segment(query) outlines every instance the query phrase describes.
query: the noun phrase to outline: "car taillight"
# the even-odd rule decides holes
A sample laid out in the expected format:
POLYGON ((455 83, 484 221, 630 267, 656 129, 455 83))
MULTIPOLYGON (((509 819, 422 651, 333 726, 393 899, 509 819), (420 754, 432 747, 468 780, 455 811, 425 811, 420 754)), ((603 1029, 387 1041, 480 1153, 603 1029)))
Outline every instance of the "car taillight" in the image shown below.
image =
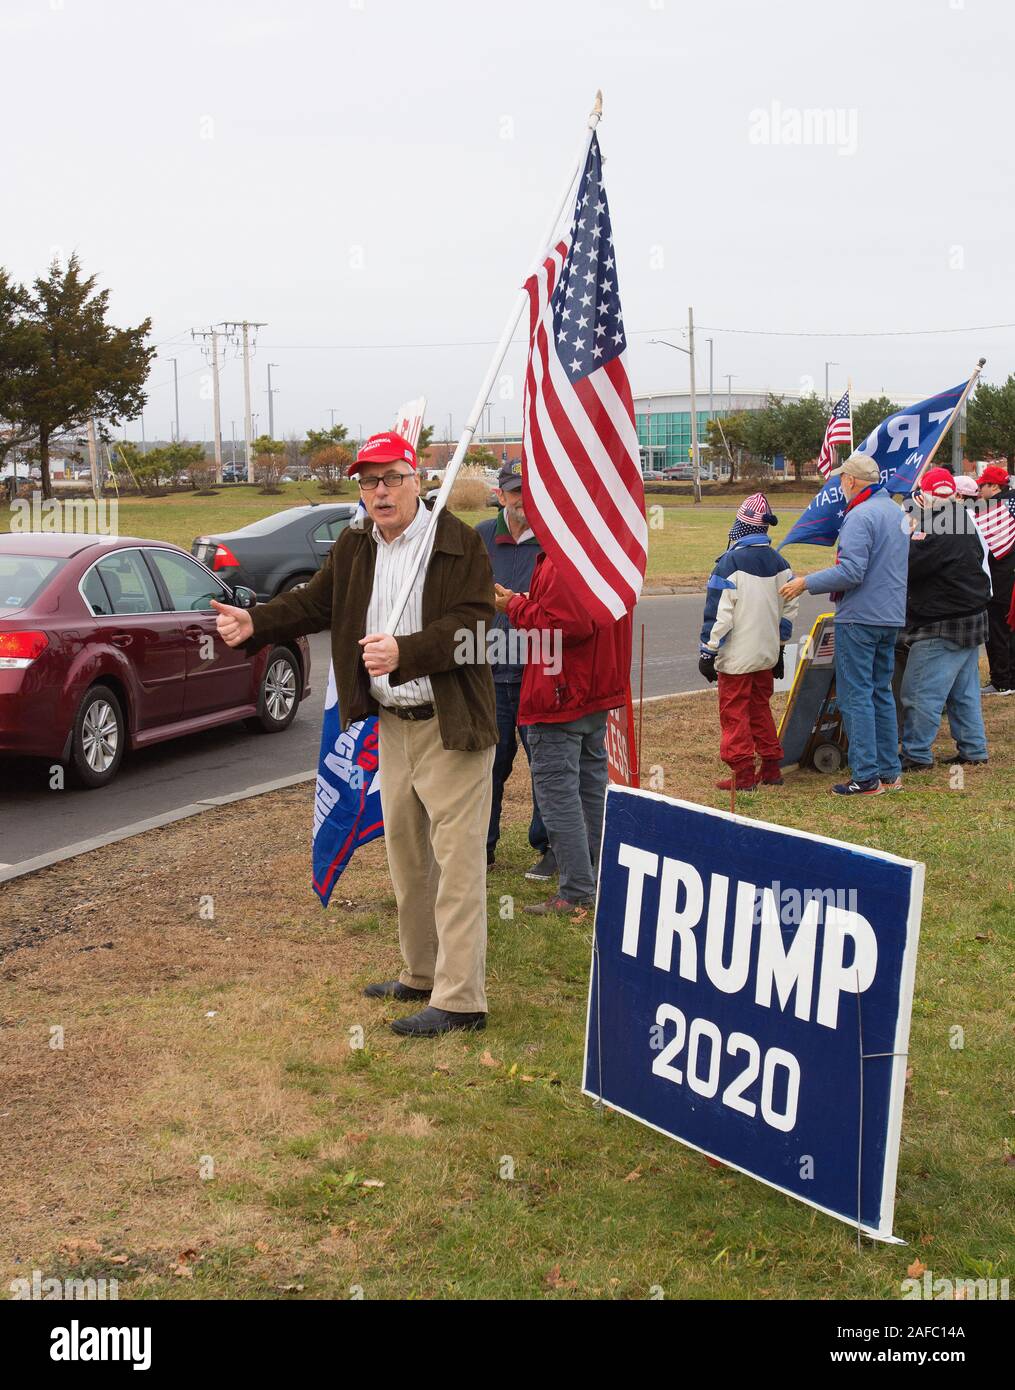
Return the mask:
POLYGON ((48 639, 45 633, 40 631, 20 631, 6 632, 0 631, 0 669, 25 669, 38 657, 48 644, 48 639))
POLYGON ((239 568, 239 562, 230 549, 224 545, 217 543, 213 559, 212 567, 213 571, 229 568, 239 568))

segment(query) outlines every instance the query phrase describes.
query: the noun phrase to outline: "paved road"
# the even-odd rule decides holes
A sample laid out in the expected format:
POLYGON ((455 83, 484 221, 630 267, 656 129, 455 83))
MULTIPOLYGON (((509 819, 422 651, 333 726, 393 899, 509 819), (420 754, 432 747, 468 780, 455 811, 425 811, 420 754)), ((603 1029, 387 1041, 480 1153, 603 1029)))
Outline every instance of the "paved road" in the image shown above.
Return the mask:
MULTIPOLYGON (((248 787, 315 769, 328 666, 327 635, 312 637, 313 691, 287 733, 261 737, 237 725, 158 745, 129 757, 113 785, 100 791, 49 791, 47 765, 0 759, 0 864, 15 864, 207 798, 237 793, 248 787)), ((696 595, 646 597, 636 610, 632 686, 638 692, 641 623, 645 626, 644 694, 649 697, 702 688, 697 666, 697 640, 701 620, 702 598, 696 595)), ((818 601, 804 597, 798 629, 805 631, 821 608, 818 601)))

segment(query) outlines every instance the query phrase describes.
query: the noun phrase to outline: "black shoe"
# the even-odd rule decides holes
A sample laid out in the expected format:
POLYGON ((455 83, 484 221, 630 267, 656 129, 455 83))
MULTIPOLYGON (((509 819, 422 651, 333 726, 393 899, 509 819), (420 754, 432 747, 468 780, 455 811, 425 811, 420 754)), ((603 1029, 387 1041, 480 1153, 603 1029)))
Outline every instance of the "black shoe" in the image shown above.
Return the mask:
POLYGON ((390 1026, 393 1032, 401 1036, 420 1037, 438 1036, 456 1030, 480 1031, 486 1028, 486 1014, 446 1011, 429 1005, 418 1013, 393 1021, 390 1026))
POLYGON ((432 991, 428 989, 417 989, 406 986, 396 979, 385 982, 370 984, 363 991, 364 997, 380 999, 392 999, 402 1002, 410 1002, 429 998, 432 991))
POLYGON ((525 874, 526 879, 532 881, 548 881, 557 876, 558 868, 554 853, 549 847, 537 862, 525 874))
POLYGON ((906 772, 921 772, 934 770, 934 762, 929 763, 919 762, 903 757, 901 761, 902 770, 906 772))
POLYGON ((945 765, 978 766, 986 766, 988 763, 988 759, 973 759, 967 758, 960 754, 944 759, 945 765))

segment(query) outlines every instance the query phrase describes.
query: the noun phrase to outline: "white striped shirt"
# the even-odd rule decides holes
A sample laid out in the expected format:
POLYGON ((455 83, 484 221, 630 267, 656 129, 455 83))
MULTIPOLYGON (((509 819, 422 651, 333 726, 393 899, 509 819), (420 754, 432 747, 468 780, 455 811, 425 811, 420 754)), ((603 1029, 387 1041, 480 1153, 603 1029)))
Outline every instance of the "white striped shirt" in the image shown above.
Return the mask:
MULTIPOLYGON (((406 575, 417 555, 422 536, 426 529, 429 516, 428 510, 420 503, 413 521, 401 535, 391 542, 385 541, 375 524, 373 531, 377 549, 373 586, 367 611, 366 630, 371 633, 381 632, 406 575)), ((370 678, 370 692, 380 705, 409 707, 433 703, 434 697, 430 679, 425 677, 391 687, 388 675, 370 678)), ((419 569, 405 609, 395 628, 394 636, 407 635, 422 631, 422 597, 428 564, 422 564, 419 569)))

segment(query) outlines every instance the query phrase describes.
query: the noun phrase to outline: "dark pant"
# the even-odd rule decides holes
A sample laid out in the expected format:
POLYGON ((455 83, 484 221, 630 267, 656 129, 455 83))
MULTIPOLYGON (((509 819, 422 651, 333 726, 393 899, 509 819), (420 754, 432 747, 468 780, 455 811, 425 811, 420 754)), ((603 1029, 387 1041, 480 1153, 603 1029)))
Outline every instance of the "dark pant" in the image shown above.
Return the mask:
POLYGON ((1015 688, 1015 633, 1007 626, 1007 618, 1012 599, 1013 573, 995 568, 992 572, 994 592, 988 607, 988 637, 986 646, 991 684, 996 688, 1005 690, 1015 688))
POLYGON ((718 672, 718 691, 721 734, 720 756, 732 769, 747 764, 753 767, 756 752, 763 763, 781 763, 783 753, 770 707, 774 684, 773 671, 769 669, 744 674, 732 675, 718 672))
POLYGON ((607 713, 602 712, 567 722, 529 725, 532 775, 558 868, 560 896, 573 902, 594 897, 608 775, 606 744, 607 713))
MULTIPOLYGON (((526 728, 517 726, 521 682, 495 682, 496 714, 499 737, 493 768, 491 813, 487 838, 487 852, 493 853, 499 840, 501 815, 504 787, 511 773, 517 749, 516 732, 520 737, 527 756, 531 764, 531 756, 526 728)), ((528 835, 530 846, 542 856, 550 844, 541 816, 533 783, 532 802, 533 806, 528 835)))

